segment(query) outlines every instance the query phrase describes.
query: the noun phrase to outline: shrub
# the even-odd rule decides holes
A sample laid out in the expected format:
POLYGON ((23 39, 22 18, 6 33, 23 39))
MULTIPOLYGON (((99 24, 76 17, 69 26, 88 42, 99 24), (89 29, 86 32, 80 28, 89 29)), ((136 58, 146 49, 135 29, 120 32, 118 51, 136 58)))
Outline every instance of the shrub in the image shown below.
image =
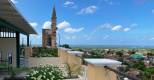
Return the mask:
POLYGON ((56 48, 48 48, 36 47, 38 48, 33 48, 33 57, 57 57, 58 55, 58 49, 56 48))
POLYGON ((104 56, 105 55, 98 50, 93 50, 90 52, 90 56, 89 54, 84 54, 83 57, 86 58, 103 58, 104 56))
POLYGON ((154 67, 149 67, 151 68, 144 68, 146 69, 142 72, 141 76, 142 80, 150 80, 152 74, 153 76, 154 72, 154 67))
POLYGON ((123 56, 123 52, 121 51, 117 51, 116 54, 118 57, 122 57, 123 56))
POLYGON ((84 51, 80 48, 75 48, 74 51, 84 51))
POLYGON ((29 80, 63 80, 64 76, 62 71, 59 67, 55 66, 43 66, 45 67, 40 67, 35 69, 31 71, 30 72, 27 76, 26 79, 29 80))
POLYGON ((145 68, 144 62, 138 62, 134 63, 133 67, 139 70, 143 70, 141 71, 145 70, 146 66, 145 68))
POLYGON ((71 48, 68 44, 64 44, 59 47, 70 48, 71 48))

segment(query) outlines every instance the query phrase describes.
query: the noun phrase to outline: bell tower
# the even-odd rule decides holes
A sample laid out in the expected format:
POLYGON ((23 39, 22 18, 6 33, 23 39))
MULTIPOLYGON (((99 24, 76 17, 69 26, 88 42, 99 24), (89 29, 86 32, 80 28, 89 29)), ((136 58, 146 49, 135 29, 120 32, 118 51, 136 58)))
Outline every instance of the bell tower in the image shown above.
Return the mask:
POLYGON ((52 28, 51 35, 51 48, 56 48, 56 36, 57 26, 56 28, 57 23, 57 19, 55 6, 54 4, 52 15, 51 21, 52 19, 51 23, 52 21, 51 30, 52 28))

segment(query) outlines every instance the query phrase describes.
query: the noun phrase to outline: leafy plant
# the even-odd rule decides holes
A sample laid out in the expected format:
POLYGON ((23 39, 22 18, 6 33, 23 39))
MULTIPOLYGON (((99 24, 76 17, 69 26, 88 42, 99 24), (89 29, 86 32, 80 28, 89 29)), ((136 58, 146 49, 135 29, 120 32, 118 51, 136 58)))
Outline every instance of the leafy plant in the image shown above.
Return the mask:
POLYGON ((144 68, 146 69, 142 72, 141 76, 142 80, 150 80, 152 74, 153 76, 154 72, 154 67, 149 67, 151 68, 144 68))
POLYGON ((16 76, 16 74, 15 70, 11 69, 10 73, 10 77, 13 78, 17 77, 16 76))
POLYGON ((33 57, 57 57, 58 55, 58 49, 56 48, 45 48, 40 47, 36 48, 33 48, 33 57))
POLYGON ((81 73, 81 66, 79 66, 75 64, 70 64, 66 63, 66 67, 68 74, 68 78, 72 78, 76 77, 74 78, 79 77, 77 75, 81 73))
POLYGON ((98 50, 92 50, 91 52, 90 50, 90 55, 86 54, 83 55, 84 58, 103 58, 104 56, 105 55, 98 50))
POLYGON ((123 56, 123 52, 122 51, 118 51, 117 50, 116 55, 118 55, 118 57, 122 57, 123 56))
POLYGON ((66 68, 68 72, 68 77, 70 78, 72 75, 72 73, 70 65, 67 63, 66 64, 66 68))
POLYGON ((142 61, 134 63, 133 67, 139 70, 143 70, 141 71, 145 70, 145 67, 144 62, 140 62, 142 61))
POLYGON ((64 76, 62 71, 59 67, 55 66, 43 66, 45 67, 40 67, 33 70, 29 72, 29 73, 26 78, 28 80, 63 80, 64 76))

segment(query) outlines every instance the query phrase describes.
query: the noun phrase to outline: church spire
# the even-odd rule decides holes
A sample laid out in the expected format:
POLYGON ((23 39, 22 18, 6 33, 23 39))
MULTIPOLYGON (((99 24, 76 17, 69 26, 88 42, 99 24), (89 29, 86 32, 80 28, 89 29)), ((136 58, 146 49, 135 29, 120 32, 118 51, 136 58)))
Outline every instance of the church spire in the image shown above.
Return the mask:
POLYGON ((56 26, 57 23, 56 18, 57 20, 56 12, 55 5, 53 6, 52 19, 51 24, 52 22, 51 29, 52 29, 51 36, 51 46, 52 48, 56 48, 56 34, 57 26, 56 28, 57 24, 56 26))
POLYGON ((52 18, 56 18, 56 13, 55 4, 53 7, 52 18))

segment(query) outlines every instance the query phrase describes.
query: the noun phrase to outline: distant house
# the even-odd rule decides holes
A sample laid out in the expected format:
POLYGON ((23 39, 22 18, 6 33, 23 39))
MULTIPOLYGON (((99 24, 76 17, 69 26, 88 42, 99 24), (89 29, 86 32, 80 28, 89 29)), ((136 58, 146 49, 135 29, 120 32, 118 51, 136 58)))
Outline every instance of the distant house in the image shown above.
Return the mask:
POLYGON ((154 56, 150 56, 149 59, 152 64, 154 64, 154 56))
POLYGON ((6 60, 8 61, 9 58, 10 64, 14 67, 20 67, 20 34, 28 35, 27 36, 27 46, 29 46, 29 35, 32 34, 36 34, 35 30, 30 26, 30 25, 24 18, 17 10, 15 7, 15 5, 10 1, 12 0, 0 0, 0 7, 1 5, 0 10, 0 49, 1 61, 6 60))
POLYGON ((143 59, 145 57, 140 53, 134 53, 136 54, 131 54, 130 56, 132 59, 139 60, 143 59))

